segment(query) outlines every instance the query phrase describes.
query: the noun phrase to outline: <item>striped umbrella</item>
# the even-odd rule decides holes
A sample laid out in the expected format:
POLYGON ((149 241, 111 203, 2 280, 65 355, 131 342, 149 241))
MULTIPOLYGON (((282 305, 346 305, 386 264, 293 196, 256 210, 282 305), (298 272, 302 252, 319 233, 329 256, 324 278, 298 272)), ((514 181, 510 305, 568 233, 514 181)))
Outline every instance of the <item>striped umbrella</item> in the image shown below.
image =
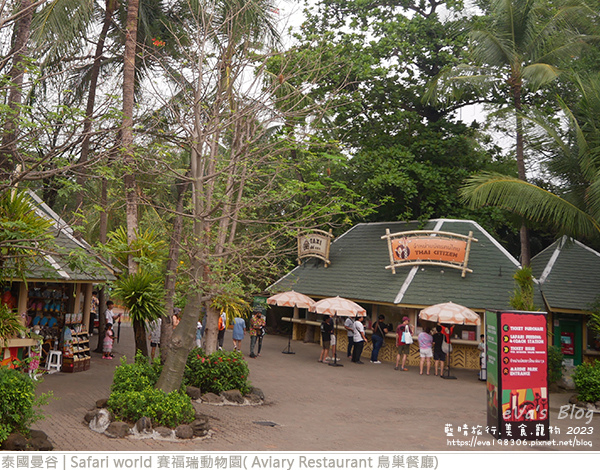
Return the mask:
POLYGON ((424 308, 419 314, 419 319, 446 324, 473 325, 478 325, 481 323, 480 316, 472 310, 466 307, 450 302, 446 303, 443 303, 424 308))
POLYGON ((366 310, 354 302, 338 296, 331 298, 326 298, 319 301, 309 310, 320 314, 354 317, 366 314, 366 310))

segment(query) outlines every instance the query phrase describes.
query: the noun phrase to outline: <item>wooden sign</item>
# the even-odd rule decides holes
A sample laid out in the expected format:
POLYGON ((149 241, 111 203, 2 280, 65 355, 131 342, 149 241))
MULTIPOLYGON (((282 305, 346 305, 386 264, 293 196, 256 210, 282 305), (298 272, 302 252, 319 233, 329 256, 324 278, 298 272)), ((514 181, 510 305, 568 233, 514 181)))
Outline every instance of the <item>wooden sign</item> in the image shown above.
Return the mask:
POLYGON ((312 230, 299 235, 298 236, 298 263, 300 264, 302 259, 309 257, 315 257, 324 261, 326 267, 330 264, 329 257, 330 244, 333 237, 331 230, 328 232, 316 229, 312 230))
POLYGON ((473 241, 477 242, 470 231, 468 236, 448 232, 430 231, 420 231, 400 232, 392 234, 386 228, 386 235, 380 238, 388 240, 388 246, 390 257, 390 264, 385 269, 391 269, 395 275, 395 267, 410 265, 436 265, 454 268, 462 271, 462 277, 466 276, 466 272, 472 272, 467 266, 471 243, 473 241))

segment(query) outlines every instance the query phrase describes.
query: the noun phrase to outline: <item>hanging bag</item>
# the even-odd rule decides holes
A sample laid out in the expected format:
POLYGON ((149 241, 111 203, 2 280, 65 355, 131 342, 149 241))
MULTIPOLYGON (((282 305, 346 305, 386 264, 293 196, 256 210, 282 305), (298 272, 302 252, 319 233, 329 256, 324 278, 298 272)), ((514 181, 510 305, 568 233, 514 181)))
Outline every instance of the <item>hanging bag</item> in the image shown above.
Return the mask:
POLYGON ((405 344, 409 345, 413 343, 413 341, 412 334, 411 336, 409 325, 405 326, 405 330, 402 336, 402 342, 405 344))

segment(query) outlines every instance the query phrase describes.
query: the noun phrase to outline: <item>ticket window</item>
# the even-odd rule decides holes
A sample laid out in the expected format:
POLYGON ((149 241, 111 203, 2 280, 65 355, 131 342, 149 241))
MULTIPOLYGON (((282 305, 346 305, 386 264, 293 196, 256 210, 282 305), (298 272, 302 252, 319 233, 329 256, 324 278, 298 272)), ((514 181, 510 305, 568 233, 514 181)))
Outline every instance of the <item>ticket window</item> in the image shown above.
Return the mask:
POLYGON ((576 320, 568 320, 558 319, 558 326, 555 326, 554 336, 555 340, 554 344, 560 348, 564 356, 563 362, 565 366, 575 366, 582 363, 583 338, 582 337, 582 325, 580 321, 576 320))

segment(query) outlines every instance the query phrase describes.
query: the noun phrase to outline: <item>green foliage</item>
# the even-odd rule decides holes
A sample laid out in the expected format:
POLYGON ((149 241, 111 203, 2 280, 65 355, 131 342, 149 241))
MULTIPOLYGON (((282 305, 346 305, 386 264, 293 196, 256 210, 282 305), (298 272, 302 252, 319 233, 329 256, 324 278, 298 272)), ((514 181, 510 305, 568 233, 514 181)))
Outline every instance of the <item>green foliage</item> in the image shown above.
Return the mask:
POLYGON ((218 394, 223 391, 237 389, 243 394, 248 393, 251 385, 248 379, 249 371, 248 365, 240 352, 218 351, 206 356, 202 349, 196 348, 189 353, 185 369, 184 379, 184 383, 201 389, 204 394, 210 392, 218 394))
POLYGON ((121 365, 116 368, 108 404, 108 408, 118 418, 132 423, 143 417, 151 418, 154 424, 174 428, 180 424, 189 423, 194 419, 194 409, 188 396, 178 391, 174 391, 168 394, 154 388, 162 368, 158 360, 150 364, 147 359, 138 351, 134 363, 126 364, 126 358, 121 358, 121 365))
POLYGON ((600 361, 596 360, 593 364, 589 363, 584 363, 576 367, 575 371, 572 376, 573 379, 578 391, 578 399, 585 402, 595 402, 600 400, 600 361))
POLYGON ((17 315, 7 306, 3 304, 0 304, 0 340, 10 338, 15 336, 24 329, 17 315))
POLYGON ((25 279, 28 266, 43 256, 44 252, 52 247, 53 236, 50 232, 51 222, 37 215, 26 194, 22 192, 6 191, 0 195, 0 262, 3 278, 17 277, 25 279))
POLYGON ((135 358, 135 362, 131 364, 127 364, 125 356, 121 358, 121 364, 115 370, 113 381, 111 388, 111 393, 122 393, 128 391, 141 391, 149 387, 154 387, 160 374, 162 367, 159 362, 149 363, 147 358, 138 351, 135 358))
POLYGON ((220 312, 225 312, 229 324, 231 324, 236 317, 245 317, 250 312, 251 308, 250 304, 239 296, 223 294, 215 297, 211 303, 211 307, 220 312))
POLYGON ((562 352, 560 347, 556 346, 552 346, 548 348, 548 359, 549 379, 549 383, 553 383, 557 382, 562 378, 563 374, 563 366, 562 364, 564 356, 562 352))
POLYGON ((536 311, 537 309, 533 302, 534 286, 532 271, 530 267, 523 267, 514 274, 514 278, 516 282, 517 286, 512 297, 511 296, 510 303, 511 307, 518 310, 531 311, 536 311))
POLYGON ((128 242, 126 227, 121 226, 112 232, 108 234, 108 241, 104 247, 124 269, 128 267, 128 256, 132 255, 134 259, 139 265, 141 269, 155 271, 161 266, 162 262, 166 257, 166 243, 160 239, 158 233, 152 229, 140 230, 136 230, 135 238, 130 245, 128 242))
POLYGON ((155 320, 164 314, 163 302, 164 296, 164 288, 161 278, 153 274, 146 272, 139 272, 132 275, 130 274, 121 278, 115 282, 113 292, 114 297, 121 300, 129 311, 133 321, 151 321, 155 320))
POLYGON ((43 395, 40 397, 36 398, 35 393, 35 385, 29 376, 16 370, 0 366, 0 442, 4 441, 10 433, 15 432, 28 433, 30 425, 43 417, 38 410, 41 405, 45 404, 49 395, 43 395))

